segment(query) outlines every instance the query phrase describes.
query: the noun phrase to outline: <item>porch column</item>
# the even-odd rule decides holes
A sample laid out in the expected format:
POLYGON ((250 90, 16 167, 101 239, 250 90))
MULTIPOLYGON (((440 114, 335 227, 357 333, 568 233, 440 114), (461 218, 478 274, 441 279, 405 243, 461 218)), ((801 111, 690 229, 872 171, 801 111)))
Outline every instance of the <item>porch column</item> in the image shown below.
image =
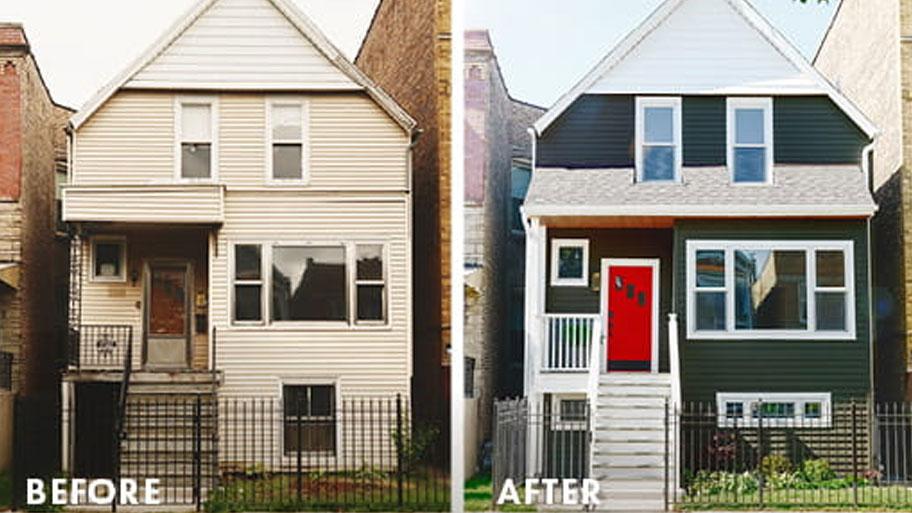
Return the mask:
POLYGON ((524 326, 525 331, 524 380, 524 393, 525 397, 531 397, 534 392, 537 374, 540 367, 540 361, 542 346, 542 316, 544 312, 545 289, 546 283, 546 269, 545 265, 547 232, 546 227, 542 226, 538 218, 530 218, 526 227, 526 254, 524 326))

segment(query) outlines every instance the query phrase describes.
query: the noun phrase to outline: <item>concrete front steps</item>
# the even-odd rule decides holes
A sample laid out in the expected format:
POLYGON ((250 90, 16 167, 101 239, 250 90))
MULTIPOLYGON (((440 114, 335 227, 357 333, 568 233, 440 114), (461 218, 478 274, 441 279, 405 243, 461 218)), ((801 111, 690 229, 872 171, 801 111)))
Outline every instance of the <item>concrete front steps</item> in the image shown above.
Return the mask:
MULTIPOLYGON (((671 392, 671 382, 669 374, 608 373, 600 377, 595 423, 593 455, 593 477, 599 480, 601 505, 598 509, 609 511, 660 511, 665 509, 666 459, 666 443, 673 444, 673 429, 666 433, 665 406, 671 392)), ((674 463, 672 458, 668 463, 668 476, 673 479, 674 463)))

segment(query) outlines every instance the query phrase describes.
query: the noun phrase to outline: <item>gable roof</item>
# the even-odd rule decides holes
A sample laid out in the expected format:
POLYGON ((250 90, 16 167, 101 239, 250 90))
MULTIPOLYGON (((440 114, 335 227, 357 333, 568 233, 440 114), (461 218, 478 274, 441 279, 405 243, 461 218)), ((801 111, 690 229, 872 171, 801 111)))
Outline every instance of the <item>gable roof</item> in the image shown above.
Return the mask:
MULTIPOLYGON (((322 89, 337 90, 363 90, 405 130, 412 131, 416 125, 415 120, 386 93, 375 84, 342 54, 302 12, 288 0, 263 0, 274 8, 333 66, 341 72, 343 80, 336 80, 336 84, 322 89)), ((119 90, 125 87, 143 87, 144 83, 141 74, 148 66, 161 56, 217 3, 224 0, 201 0, 178 20, 153 44, 138 58, 107 84, 81 108, 70 120, 72 127, 77 130, 84 123, 119 90)), ((286 90, 301 90, 290 87, 286 90)), ((220 89, 225 87, 219 86, 211 88, 220 89)), ((248 87, 242 83, 242 88, 248 87)))
MULTIPOLYGON (((795 75, 800 75, 800 80, 793 80, 789 88, 784 88, 782 94, 810 94, 809 86, 816 94, 825 94, 852 119, 855 124, 871 139, 879 132, 874 124, 846 97, 841 93, 801 55, 799 51, 745 0, 718 0, 718 3, 726 5, 751 28, 756 31, 781 59, 781 65, 793 67, 795 75)), ((665 0, 637 27, 624 38, 587 74, 571 89, 560 98, 533 126, 540 135, 579 97, 597 86, 609 74, 614 71, 646 41, 682 6, 695 0, 665 0)), ((662 94, 660 90, 650 90, 643 93, 662 94)), ((750 94, 750 91, 738 91, 738 94, 750 94)))

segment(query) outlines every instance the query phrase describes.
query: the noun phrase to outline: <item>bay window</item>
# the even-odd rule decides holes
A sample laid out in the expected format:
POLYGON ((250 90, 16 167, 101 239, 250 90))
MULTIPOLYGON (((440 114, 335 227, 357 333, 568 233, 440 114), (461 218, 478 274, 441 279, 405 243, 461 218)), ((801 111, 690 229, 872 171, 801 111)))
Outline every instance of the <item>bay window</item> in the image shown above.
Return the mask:
POLYGON ((688 338, 707 339, 784 339, 795 338, 854 339, 853 243, 849 241, 687 241, 688 338))

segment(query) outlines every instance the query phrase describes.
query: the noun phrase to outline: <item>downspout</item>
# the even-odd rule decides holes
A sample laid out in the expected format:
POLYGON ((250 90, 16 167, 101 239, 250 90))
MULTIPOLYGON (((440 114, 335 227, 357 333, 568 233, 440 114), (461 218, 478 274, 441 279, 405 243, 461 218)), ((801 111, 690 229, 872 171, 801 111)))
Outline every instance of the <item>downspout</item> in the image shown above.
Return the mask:
MULTIPOLYGON (((874 213, 866 217, 866 228, 867 264, 866 268, 868 296, 868 305, 867 309, 868 319, 869 353, 869 399, 873 397, 874 388, 875 356, 875 336, 874 299, 872 247, 872 220, 874 213)), ((874 186, 872 165, 874 144, 873 140, 862 149, 861 156, 862 169, 868 189, 873 199, 874 193, 874 186)), ((867 399, 868 407, 872 401, 867 399)))
MULTIPOLYGON (((410 316, 407 324, 409 332, 408 340, 409 346, 407 352, 409 361, 407 369, 413 369, 414 365, 414 286, 413 282, 414 270, 414 225, 413 214, 414 210, 413 167, 413 154, 419 138, 423 133, 423 129, 415 128, 409 132, 410 141, 405 151, 407 178, 406 190, 407 212, 407 248, 406 255, 408 274, 406 281, 409 301, 412 308, 408 309, 410 316)), ((414 371, 412 372, 409 380, 410 384, 414 378, 414 371)))

